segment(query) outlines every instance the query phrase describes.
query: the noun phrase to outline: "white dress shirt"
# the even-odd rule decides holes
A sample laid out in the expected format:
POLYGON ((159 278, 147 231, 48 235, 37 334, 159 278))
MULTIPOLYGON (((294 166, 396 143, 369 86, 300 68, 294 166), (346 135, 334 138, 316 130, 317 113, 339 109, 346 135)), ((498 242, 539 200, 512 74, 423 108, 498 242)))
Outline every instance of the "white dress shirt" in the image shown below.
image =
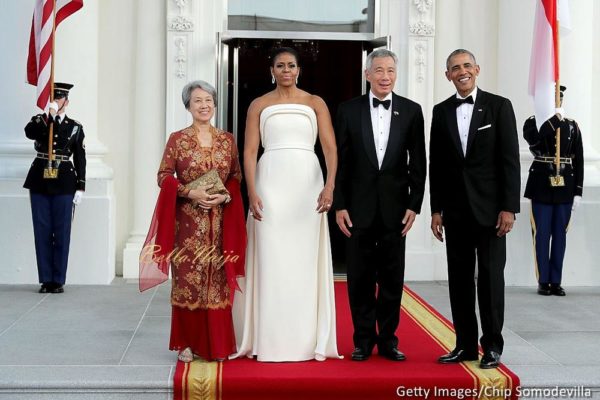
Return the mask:
POLYGON ((57 116, 59 118, 59 122, 58 123, 60 124, 64 122, 65 112, 61 112, 63 113, 57 114, 55 115, 54 120, 56 121, 57 116))
MULTIPOLYGON (((375 97, 371 91, 369 93, 369 102, 372 126, 375 146, 379 167, 380 169, 384 158, 389 138, 389 134, 392 112, 392 103, 387 110, 381 104, 376 107, 373 107, 373 98, 375 97)), ((383 100, 388 100, 392 101, 392 93, 389 93, 383 100)))
MULTIPOLYGON (((463 152, 463 155, 466 155, 467 144, 470 124, 471 122, 474 106, 474 104, 464 103, 459 106, 456 109, 457 124, 463 152)), ((477 87, 475 87, 473 91, 465 97, 461 97, 457 91, 456 96, 458 99, 462 99, 472 95, 474 103, 477 95, 477 87)))

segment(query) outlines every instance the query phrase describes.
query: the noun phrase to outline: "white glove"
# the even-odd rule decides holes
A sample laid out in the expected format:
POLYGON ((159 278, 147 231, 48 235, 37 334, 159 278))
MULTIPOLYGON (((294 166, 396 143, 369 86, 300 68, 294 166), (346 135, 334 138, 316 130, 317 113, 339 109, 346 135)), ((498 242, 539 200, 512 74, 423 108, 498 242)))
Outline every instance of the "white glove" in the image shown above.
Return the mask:
POLYGON ((80 190, 77 190, 74 195, 73 202, 73 204, 78 205, 81 203, 83 197, 84 191, 80 190))
POLYGON ((50 102, 48 106, 49 106, 49 111, 54 111, 53 113, 51 112, 50 113, 51 115, 55 115, 57 112, 59 108, 57 103, 55 102, 50 102))
POLYGON ((576 210, 579 206, 581 202, 582 198, 581 196, 574 196, 573 201, 572 208, 572 212, 575 212, 576 210))
POLYGON ((565 112, 564 108, 560 107, 562 108, 556 108, 555 110, 555 114, 558 114, 560 120, 562 121, 564 117, 565 113, 565 112))

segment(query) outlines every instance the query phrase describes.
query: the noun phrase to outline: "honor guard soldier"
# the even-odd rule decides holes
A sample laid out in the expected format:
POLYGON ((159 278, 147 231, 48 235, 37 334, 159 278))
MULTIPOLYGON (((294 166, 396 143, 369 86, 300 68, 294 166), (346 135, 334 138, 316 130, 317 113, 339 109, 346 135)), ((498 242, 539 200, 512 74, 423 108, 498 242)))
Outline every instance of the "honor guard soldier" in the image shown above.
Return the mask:
MULTIPOLYGON (((566 235, 571 215, 580 203, 582 194, 584 174, 583 147, 581 133, 577 123, 573 119, 563 118, 564 112, 562 108, 556 108, 556 114, 542 124, 538 132, 534 115, 526 120, 523 128, 524 138, 529 144, 534 159, 530 168, 524 196, 531 199, 532 211, 531 220, 538 285, 538 294, 564 296, 565 292, 561 285, 563 262, 566 246, 566 235)), ((561 106, 566 87, 560 85, 560 100, 561 106)))
POLYGON ((54 100, 49 106, 49 114, 36 114, 25 127, 26 137, 34 141, 34 145, 37 155, 32 164, 23 187, 30 190, 30 195, 39 281, 41 284, 40 293, 62 293, 66 278, 72 218, 74 214, 74 207, 80 203, 85 189, 86 159, 83 126, 64 113, 69 103, 68 94, 73 85, 64 83, 54 83, 54 100))

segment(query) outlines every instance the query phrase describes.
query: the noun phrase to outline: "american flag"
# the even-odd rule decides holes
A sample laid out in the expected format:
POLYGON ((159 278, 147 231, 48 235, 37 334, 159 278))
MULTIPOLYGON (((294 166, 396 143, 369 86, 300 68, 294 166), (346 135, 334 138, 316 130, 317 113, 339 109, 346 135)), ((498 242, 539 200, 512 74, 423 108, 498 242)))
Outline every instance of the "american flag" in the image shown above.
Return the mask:
POLYGON ((27 82, 37 86, 37 106, 42 110, 46 111, 50 99, 51 83, 51 69, 53 53, 53 25, 57 26, 65 19, 83 6, 83 0, 36 0, 32 23, 27 64, 27 82))

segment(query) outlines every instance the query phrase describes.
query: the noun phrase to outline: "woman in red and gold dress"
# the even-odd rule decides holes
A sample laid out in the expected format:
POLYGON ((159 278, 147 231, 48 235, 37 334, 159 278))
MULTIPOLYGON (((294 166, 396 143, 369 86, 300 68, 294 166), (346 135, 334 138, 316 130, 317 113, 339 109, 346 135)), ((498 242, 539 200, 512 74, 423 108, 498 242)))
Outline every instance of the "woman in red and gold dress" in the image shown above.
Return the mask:
MULTIPOLYGON (((236 277, 243 274, 245 235, 243 208, 239 188, 241 176, 237 147, 232 134, 216 128, 210 124, 216 105, 216 91, 211 85, 203 81, 193 81, 185 86, 182 93, 183 103, 194 119, 191 126, 171 134, 166 145, 158 173, 158 181, 161 191, 151 230, 158 213, 158 230, 155 237, 157 243, 161 241, 161 236, 175 231, 174 242, 166 247, 172 251, 168 252, 163 248, 162 253, 172 267, 172 290, 171 295, 172 313, 170 349, 179 351, 178 360, 190 363, 195 356, 208 360, 223 360, 236 351, 231 309, 236 277), (228 194, 209 194, 210 186, 202 186, 191 190, 185 186, 210 171, 215 169, 228 190, 228 194), (159 213, 160 206, 175 211, 159 213), (166 197, 173 199, 170 206, 164 201, 166 197)), ((142 289, 142 276, 139 284, 142 289)))

